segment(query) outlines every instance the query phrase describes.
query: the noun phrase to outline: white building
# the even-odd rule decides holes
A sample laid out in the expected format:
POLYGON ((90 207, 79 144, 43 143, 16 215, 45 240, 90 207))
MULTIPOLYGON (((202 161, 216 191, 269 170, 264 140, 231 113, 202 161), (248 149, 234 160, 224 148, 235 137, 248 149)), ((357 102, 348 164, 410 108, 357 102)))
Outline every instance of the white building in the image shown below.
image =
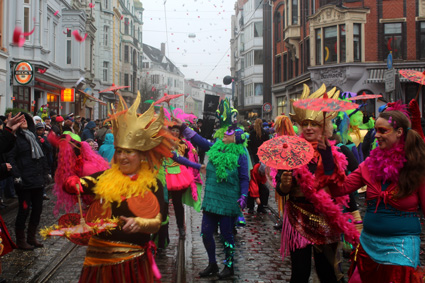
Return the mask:
MULTIPOLYGON (((144 76, 148 77, 152 86, 159 92, 161 96, 165 93, 170 94, 184 94, 184 75, 166 55, 165 57, 165 44, 161 43, 161 50, 143 43, 143 70, 144 76)), ((170 101, 170 105, 177 108, 185 109, 184 100, 185 95, 170 101)))
POLYGON ((60 98, 61 90, 74 87, 78 80, 83 77, 86 84, 91 85, 94 77, 92 65, 93 61, 94 36, 96 29, 93 24, 93 19, 89 14, 90 10, 87 10, 87 4, 82 1, 58 0, 41 0, 37 1, 29 0, 18 0, 14 1, 0 1, 2 11, 1 42, 2 49, 0 58, 6 61, 6 66, 0 64, 0 71, 12 75, 0 78, 0 95, 4 91, 5 95, 1 97, 0 112, 4 113, 6 108, 20 108, 34 114, 41 105, 49 104, 49 110, 64 115, 70 112, 93 118, 93 107, 86 107, 84 102, 92 100, 98 102, 95 98, 76 92, 75 97, 75 102, 61 102, 60 98), (14 69, 22 61, 26 61, 32 70, 31 75, 25 78, 32 78, 28 82, 17 80, 18 76, 13 76, 14 69), (30 32, 34 27, 34 32, 26 38, 23 47, 14 45, 12 39, 15 27, 21 27, 24 32, 30 32), (82 43, 74 39, 71 31, 76 31, 83 36, 87 33, 87 38, 82 43), (5 84, 1 83, 4 78, 5 84))
POLYGON ((232 75, 235 79, 235 93, 236 107, 241 115, 245 116, 245 118, 253 118, 261 116, 261 109, 263 102, 263 12, 261 0, 250 0, 246 1, 237 1, 235 4, 235 14, 232 18, 231 54, 234 56, 231 60, 231 69, 232 75))

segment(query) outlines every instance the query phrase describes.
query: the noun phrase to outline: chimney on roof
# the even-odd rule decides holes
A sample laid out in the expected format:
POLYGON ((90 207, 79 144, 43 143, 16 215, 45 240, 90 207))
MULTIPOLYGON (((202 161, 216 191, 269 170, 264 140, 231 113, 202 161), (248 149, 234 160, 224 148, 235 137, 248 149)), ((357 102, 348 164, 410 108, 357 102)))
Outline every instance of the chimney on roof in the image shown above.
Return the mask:
POLYGON ((165 43, 161 43, 161 54, 165 56, 165 43))

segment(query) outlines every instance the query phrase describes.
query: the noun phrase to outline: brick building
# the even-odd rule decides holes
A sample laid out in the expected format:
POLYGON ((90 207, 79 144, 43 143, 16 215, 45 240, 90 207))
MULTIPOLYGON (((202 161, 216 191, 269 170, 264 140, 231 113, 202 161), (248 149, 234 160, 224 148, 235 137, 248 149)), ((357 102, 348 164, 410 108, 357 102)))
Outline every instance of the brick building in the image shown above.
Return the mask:
MULTIPOLYGON (((315 91, 324 82, 328 88, 336 86, 341 92, 366 93, 381 93, 387 101, 401 97, 406 103, 416 95, 419 85, 399 76, 397 71, 403 69, 425 70, 425 0, 337 0, 273 0, 273 81, 272 86, 273 106, 273 115, 290 112, 290 100, 300 95, 304 83, 315 91), (387 68, 387 55, 392 52, 396 91, 385 93, 385 72, 387 68)), ((379 101, 369 101, 366 110, 370 113, 377 113, 377 108, 385 102, 379 101)), ((420 98, 421 111, 425 109, 425 101, 422 97, 425 92, 423 89, 420 98)))

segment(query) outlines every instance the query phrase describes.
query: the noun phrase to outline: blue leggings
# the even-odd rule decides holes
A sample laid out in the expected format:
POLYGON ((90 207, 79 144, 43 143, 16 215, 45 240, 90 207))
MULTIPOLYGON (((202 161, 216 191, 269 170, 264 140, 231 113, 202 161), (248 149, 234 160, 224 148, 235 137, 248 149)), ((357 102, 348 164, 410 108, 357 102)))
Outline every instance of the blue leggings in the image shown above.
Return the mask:
POLYGON ((233 228, 235 223, 235 217, 228 216, 224 216, 207 212, 203 212, 202 226, 201 233, 204 245, 208 255, 209 263, 216 263, 216 256, 215 252, 216 248, 214 237, 214 233, 217 229, 218 223, 220 223, 220 232, 222 237, 224 241, 233 246, 234 246, 233 228))

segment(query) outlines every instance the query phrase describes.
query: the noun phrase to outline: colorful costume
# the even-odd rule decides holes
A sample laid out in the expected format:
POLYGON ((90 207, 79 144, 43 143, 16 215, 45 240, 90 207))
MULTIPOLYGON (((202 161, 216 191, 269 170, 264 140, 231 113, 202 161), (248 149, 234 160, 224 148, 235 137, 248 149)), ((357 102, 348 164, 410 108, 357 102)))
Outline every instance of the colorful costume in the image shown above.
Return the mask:
POLYGON ((137 110, 140 103, 140 94, 138 94, 135 103, 128 109, 124 106, 125 102, 120 98, 121 103, 116 112, 111 115, 112 126, 116 146, 123 150, 138 151, 144 153, 147 159, 140 162, 140 170, 134 175, 124 175, 120 170, 119 164, 112 164, 112 168, 80 179, 75 176, 68 179, 65 187, 68 192, 75 192, 75 184, 81 184, 85 194, 94 194, 95 201, 91 204, 85 219, 90 222, 98 218, 108 218, 122 216, 135 219, 135 223, 139 228, 141 232, 133 233, 127 233, 122 229, 118 228, 110 232, 102 232, 90 238, 82 272, 79 282, 105 282, 109 281, 120 282, 153 282, 154 276, 159 279, 160 275, 153 258, 152 251, 155 246, 150 240, 150 234, 157 232, 161 224, 165 220, 162 215, 165 209, 162 183, 156 178, 164 157, 171 157, 172 137, 164 127, 164 114, 162 110, 155 120, 154 115, 154 109, 153 105, 143 114, 139 116, 137 110))
MULTIPOLYGON (((397 190, 399 172, 406 162, 403 142, 388 150, 375 149, 371 152, 371 156, 352 173, 348 176, 344 184, 340 186, 330 186, 332 195, 337 196, 352 192, 363 186, 367 185, 366 198, 367 208, 363 223, 364 227, 360 239, 360 245, 355 253, 354 262, 349 273, 359 277, 356 282, 422 282, 415 271, 419 264, 420 239, 421 227, 418 212, 418 206, 425 202, 425 187, 424 183, 415 193, 402 199, 395 199, 394 195, 397 190), (354 272, 357 267, 358 273, 354 272)), ((425 212, 423 204, 421 211, 425 212)))
MULTIPOLYGON (((326 150, 317 150, 317 142, 311 142, 315 150, 314 157, 309 163, 293 171, 293 179, 288 201, 286 202, 283 223, 281 241, 281 254, 283 258, 290 254, 292 267, 291 282, 308 282, 311 269, 311 251, 313 247, 316 271, 321 282, 336 282, 343 277, 338 269, 338 246, 341 233, 345 233, 348 240, 355 243, 358 238, 358 233, 353 225, 349 221, 352 215, 342 214, 342 204, 346 204, 347 198, 332 200, 325 188, 327 183, 343 184, 345 177, 345 170, 347 163, 343 154, 339 152, 335 146, 327 146, 326 150)), ((294 107, 295 114, 293 118, 301 125, 305 120, 323 124, 323 113, 321 112, 301 109, 294 107)), ((282 196, 281 185, 281 174, 276 175, 276 189, 282 196)), ((319 90, 314 93, 309 97, 318 97, 326 91, 324 84, 319 90)), ((310 91, 305 84, 301 99, 308 98, 310 91)), ((328 93, 329 97, 338 96, 335 88, 328 93)), ((326 113, 332 117, 337 113, 326 113)))
POLYGON ((249 184, 247 152, 243 144, 243 139, 241 135, 241 129, 237 134, 236 143, 224 144, 222 140, 218 140, 213 144, 209 142, 184 125, 182 127, 183 135, 196 145, 208 152, 209 160, 207 167, 205 192, 202 207, 203 211, 202 228, 202 237, 205 248, 208 254, 209 262, 208 268, 199 274, 202 276, 208 276, 218 271, 215 254, 215 245, 214 234, 220 222, 220 229, 224 242, 226 256, 225 267, 219 277, 223 278, 233 275, 233 261, 235 245, 232 231, 234 226, 236 217, 240 214, 240 207, 245 207, 249 184))

